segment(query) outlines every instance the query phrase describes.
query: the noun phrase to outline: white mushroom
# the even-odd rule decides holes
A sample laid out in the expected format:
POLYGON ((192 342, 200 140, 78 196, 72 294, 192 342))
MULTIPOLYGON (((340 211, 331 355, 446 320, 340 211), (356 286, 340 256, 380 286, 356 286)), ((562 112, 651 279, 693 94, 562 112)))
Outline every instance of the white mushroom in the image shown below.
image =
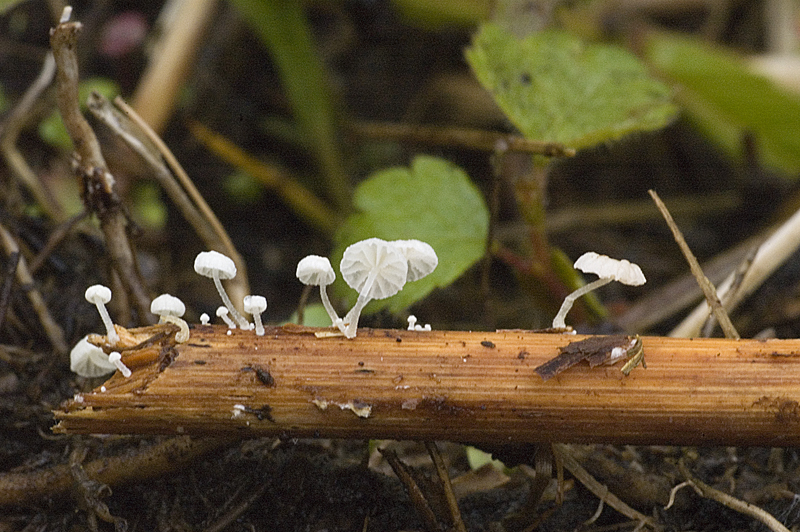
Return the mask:
POLYGON ((321 301, 331 320, 333 326, 338 326, 341 321, 330 301, 327 294, 327 286, 333 283, 335 279, 335 273, 328 258, 316 255, 309 255, 300 260, 297 266, 296 276, 304 285, 313 286, 319 286, 321 301))
POLYGON ((88 287, 85 293, 85 297, 88 302, 95 304, 103 322, 107 332, 107 340, 110 345, 115 345, 120 339, 105 305, 111 300, 111 290, 105 286, 98 284, 88 287))
POLYGON ((344 252, 339 268, 343 278, 349 286, 359 292, 359 296, 354 306, 345 317, 340 328, 347 338, 352 338, 356 336, 358 320, 361 312, 365 306, 370 300, 387 298, 399 292, 405 284, 408 273, 408 263, 405 257, 395 245, 377 238, 371 238, 351 245, 344 252))
POLYGON ((426 324, 424 326, 417 324, 417 319, 415 315, 410 315, 407 319, 409 325, 408 328, 409 331, 431 331, 432 329, 430 324, 426 324))
POLYGON ((267 301, 265 297, 256 295, 248 295, 243 298, 243 302, 244 310, 254 316, 256 335, 262 336, 266 333, 261 319, 261 313, 265 311, 267 307, 267 301))
POLYGON ((228 326, 231 330, 236 328, 236 324, 231 320, 229 316, 228 317, 229 312, 228 308, 224 306, 217 307, 216 313, 217 317, 221 318, 228 326))
POLYGON ((431 273, 438 266, 438 257, 432 247, 428 244, 419 240, 412 239, 410 240, 398 240, 390 242, 398 248, 405 257, 408 263, 408 272, 406 282, 412 282, 420 279, 431 273))
POLYGON ((617 281, 627 285, 638 286, 646 282, 645 277, 639 266, 626 260, 617 260, 604 255, 600 255, 594 252, 586 252, 575 262, 574 267, 586 273, 593 273, 599 276, 599 279, 587 284, 568 295, 562 305, 552 324, 552 328, 566 328, 565 319, 575 300, 583 295, 612 281, 617 281))
POLYGON ((88 334, 78 342, 73 348, 70 353, 70 368, 72 372, 84 377, 96 377, 108 374, 114 371, 116 367, 113 363, 109 362, 109 358, 102 349, 88 342, 88 334))
POLYGON ((108 357, 109 362, 113 363, 114 365, 121 373, 125 378, 129 378, 132 374, 131 370, 121 361, 121 353, 114 351, 108 357))
POLYGON ((221 283, 221 279, 232 279, 236 274, 237 270, 235 264, 232 259, 216 251, 199 252, 194 263, 194 268, 197 273, 204 276, 212 278, 223 303, 235 321, 241 328, 246 330, 250 328, 250 323, 236 310, 221 283))
POLYGON ((176 325, 181 329, 175 336, 176 342, 181 343, 188 341, 190 334, 189 327, 185 320, 181 319, 185 312, 185 304, 178 298, 165 293, 155 298, 151 303, 150 312, 160 316, 159 323, 172 323, 176 325))
POLYGON ((208 325, 210 321, 210 318, 208 314, 204 312, 204 313, 201 314, 199 318, 202 325, 208 325))

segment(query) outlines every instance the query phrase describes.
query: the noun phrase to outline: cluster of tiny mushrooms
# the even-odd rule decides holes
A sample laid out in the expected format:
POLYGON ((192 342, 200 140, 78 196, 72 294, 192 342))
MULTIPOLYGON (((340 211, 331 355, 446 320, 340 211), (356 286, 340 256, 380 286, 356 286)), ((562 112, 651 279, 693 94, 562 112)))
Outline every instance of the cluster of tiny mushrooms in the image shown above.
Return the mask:
MULTIPOLYGON (((328 297, 327 286, 333 283, 336 276, 328 258, 310 254, 297 264, 296 276, 306 286, 319 286, 321 301, 331 320, 332 326, 349 339, 356 338, 359 315, 370 300, 389 298, 400 291, 407 282, 413 282, 430 274, 438 266, 438 257, 430 244, 417 240, 387 241, 375 237, 351 244, 344 252, 340 265, 340 272, 346 283, 359 293, 356 303, 344 317, 339 317, 328 297)), ((96 305, 106 329, 106 347, 110 350, 110 354, 88 341, 88 335, 76 344, 71 353, 71 371, 85 377, 97 377, 119 370, 125 378, 132 374, 121 360, 121 354, 113 349, 120 339, 105 304, 111 300, 111 289, 101 285, 92 285, 85 291, 87 301, 96 305)), ((215 312, 231 329, 254 330, 256 335, 262 336, 266 333, 260 316, 267 307, 266 297, 255 295, 244 296, 243 309, 253 316, 253 324, 235 308, 220 281, 235 277, 237 270, 233 260, 215 250, 198 253, 193 266, 197 273, 212 279, 223 303, 215 312)), ((583 286, 566 297, 552 324, 553 329, 574 332, 565 325, 565 318, 577 298, 612 281, 634 286, 645 284, 645 278, 639 266, 626 260, 617 260, 592 252, 583 254, 573 266, 582 272, 595 274, 600 278, 583 286)), ((186 307, 181 300, 168 294, 162 294, 152 301, 151 312, 159 316, 159 323, 171 323, 179 327, 174 339, 179 343, 187 342, 190 335, 189 325, 182 319, 186 307)), ((418 326, 416 317, 408 316, 409 331, 431 331, 430 325, 418 326)), ((209 316, 204 313, 200 318, 202 324, 209 324, 209 316)))

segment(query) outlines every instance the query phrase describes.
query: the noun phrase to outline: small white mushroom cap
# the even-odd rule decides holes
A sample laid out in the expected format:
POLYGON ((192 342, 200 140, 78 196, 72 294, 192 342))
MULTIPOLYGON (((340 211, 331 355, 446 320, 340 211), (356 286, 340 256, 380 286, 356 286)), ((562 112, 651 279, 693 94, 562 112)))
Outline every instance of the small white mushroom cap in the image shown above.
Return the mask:
POLYGON ((438 265, 438 257, 433 248, 428 244, 419 240, 412 239, 410 240, 397 240, 392 242, 401 252, 405 257, 408 263, 407 282, 412 282, 422 278, 433 272, 438 265))
POLYGON ((328 258, 316 255, 309 255, 300 260, 297 266, 296 273, 297 278, 305 285, 320 287, 320 295, 323 305, 331 320, 333 325, 338 326, 340 319, 328 297, 326 287, 335 281, 335 273, 328 258))
POLYGON ((638 286, 646 282, 645 277, 639 266, 626 260, 617 260, 604 255, 600 255, 594 252, 586 252, 575 262, 574 267, 586 273, 592 273, 598 275, 598 279, 581 287, 565 297, 564 301, 553 321, 552 328, 566 328, 565 319, 575 300, 589 292, 611 282, 613 280, 627 285, 638 286))
POLYGON ((382 299, 390 297, 400 291, 406 282, 408 271, 408 264, 406 258, 397 247, 386 241, 376 238, 370 238, 351 245, 345 250, 340 265, 340 271, 344 280, 349 286, 370 299, 382 299))
POLYGON ((212 278, 225 307, 228 309, 230 314, 242 329, 248 330, 251 324, 236 310, 222 284, 221 279, 225 280, 234 278, 237 271, 234 261, 221 253, 212 250, 212 251, 201 252, 195 257, 194 268, 197 273, 204 276, 212 278))
POLYGON ((395 245, 377 238, 371 238, 351 245, 344 252, 339 268, 343 278, 349 286, 359 292, 359 296, 354 306, 348 313, 340 327, 346 337, 351 338, 356 336, 358 319, 362 310, 370 300, 388 298, 400 291, 406 282, 408 271, 408 263, 405 257, 395 245))
POLYGON ((172 323, 179 326, 180 330, 176 335, 175 338, 178 343, 187 342, 190 336, 190 331, 188 325, 181 317, 185 312, 185 305, 180 299, 169 294, 165 293, 155 298, 151 303, 150 311, 154 314, 158 315, 161 323, 172 323))
POLYGON ((229 328, 234 329, 236 328, 236 324, 233 322, 229 316, 229 311, 227 307, 223 306, 219 306, 216 311, 216 315, 224 321, 229 328))
POLYGON ((627 285, 638 286, 645 284, 646 279, 642 271, 639 266, 624 259, 620 260, 614 259, 607 256, 598 254, 594 252, 587 252, 577 259, 574 265, 575 268, 586 273, 592 273, 597 275, 601 278, 609 278, 627 285))
POLYGON ((256 333, 258 336, 262 336, 266 333, 261 319, 261 313, 265 311, 267 307, 267 301, 265 297, 257 295, 248 295, 243 298, 243 304, 244 310, 254 316, 256 333))
POLYGON ((206 277, 213 278, 215 274, 221 279, 225 280, 234 278, 237 272, 237 269, 233 260, 221 253, 213 251, 200 252, 196 257, 194 263, 194 269, 197 273, 206 277))
POLYGON ((70 368, 72 372, 84 377, 96 377, 108 374, 115 371, 116 367, 113 363, 109 362, 108 357, 102 349, 88 342, 88 335, 80 340, 73 348, 70 353, 70 368))
POLYGON ((299 261, 296 270, 296 276, 304 285, 319 286, 326 286, 332 284, 335 279, 335 273, 328 258, 316 255, 309 255, 299 261))
POLYGON ((184 303, 178 298, 166 293, 155 298, 151 303, 150 312, 159 316, 168 315, 178 317, 182 317, 186 311, 184 303))
POLYGON ((112 321, 105 304, 111 300, 112 293, 108 287, 98 284, 88 287, 85 293, 85 299, 89 302, 95 305, 101 317, 107 332, 107 339, 109 344, 114 345, 119 341, 119 336, 115 329, 112 321))

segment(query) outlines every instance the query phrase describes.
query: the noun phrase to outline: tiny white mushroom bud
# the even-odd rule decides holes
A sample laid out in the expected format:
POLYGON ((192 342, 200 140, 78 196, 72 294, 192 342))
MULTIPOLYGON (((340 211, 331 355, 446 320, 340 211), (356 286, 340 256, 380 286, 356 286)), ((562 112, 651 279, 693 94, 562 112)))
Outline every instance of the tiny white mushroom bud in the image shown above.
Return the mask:
POLYGON ((204 313, 201 314, 199 318, 202 325, 208 325, 210 321, 210 318, 208 314, 204 312, 204 313))
POLYGON ((319 286, 321 300, 326 311, 331 319, 333 325, 338 326, 340 319, 329 299, 327 293, 327 286, 333 283, 335 279, 335 273, 328 258, 316 255, 309 255, 299 261, 296 270, 296 277, 304 284, 308 286, 319 286))
POLYGON ((89 287, 84 294, 87 301, 96 305, 107 332, 107 340, 110 345, 115 345, 120 339, 105 305, 111 300, 111 290, 105 286, 97 284, 89 287))
POLYGON ((216 313, 217 317, 221 318, 224 322, 228 325, 229 329, 235 329, 236 327, 235 323, 228 317, 229 311, 225 306, 221 306, 217 308, 216 313))
POLYGON ((412 239, 410 240, 398 240, 390 242, 398 248, 407 260, 408 266, 407 282, 412 282, 420 279, 431 273, 438 265, 438 257, 432 247, 428 244, 419 240, 412 239))
POLYGON ((568 295, 562 305, 552 324, 552 328, 566 328, 565 318, 577 298, 612 281, 617 281, 627 285, 639 286, 645 283, 646 279, 639 266, 626 260, 617 260, 604 255, 600 255, 594 252, 586 252, 575 262, 574 267, 586 273, 592 273, 598 275, 599 279, 587 284, 568 295))
POLYGON ((114 371, 116 367, 113 363, 109 362, 109 358, 102 349, 88 342, 88 335, 80 340, 73 348, 70 353, 70 370, 83 377, 96 377, 108 374, 114 371))
POLYGON ((347 338, 356 337, 358 320, 361 312, 370 300, 387 298, 399 292, 405 284, 408 273, 408 263, 405 257, 396 246, 378 238, 371 238, 351 245, 344 252, 340 266, 340 270, 343 278, 349 286, 360 293, 356 303, 343 320, 344 325, 340 327, 347 338))
POLYGON ((132 374, 131 370, 121 361, 121 353, 114 351, 109 355, 108 360, 115 365, 116 369, 118 369, 125 378, 129 378, 132 374))
POLYGON ((408 325, 408 330, 413 331, 415 330, 415 326, 417 321, 417 319, 415 315, 409 315, 407 319, 408 325))
POLYGON ((267 307, 267 300, 263 296, 253 295, 244 296, 243 304, 244 310, 253 316, 255 324, 256 335, 263 336, 265 332, 261 317, 261 313, 265 311, 267 307))
POLYGON ((223 303, 228 310, 230 314, 240 327, 246 330, 250 328, 249 322, 236 310, 222 284, 221 279, 225 280, 234 278, 237 271, 235 264, 232 259, 216 251, 199 252, 194 263, 194 268, 197 273, 206 277, 212 278, 223 303))
POLYGON ((176 333, 175 338, 176 342, 181 343, 188 341, 190 334, 189 325, 181 318, 185 312, 185 306, 180 299, 169 294, 162 294, 154 299, 151 303, 150 311, 154 314, 158 315, 161 323, 173 323, 181 329, 176 333))

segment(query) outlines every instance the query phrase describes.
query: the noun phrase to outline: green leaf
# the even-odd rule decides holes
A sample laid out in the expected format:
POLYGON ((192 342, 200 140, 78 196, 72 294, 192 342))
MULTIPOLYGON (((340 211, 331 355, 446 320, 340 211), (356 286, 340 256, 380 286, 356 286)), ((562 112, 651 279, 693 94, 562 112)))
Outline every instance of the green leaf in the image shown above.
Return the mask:
MULTIPOLYGON (((322 304, 314 303, 316 304, 307 305, 304 310, 304 326, 313 327, 331 327, 331 319, 322 304)), ((283 323, 289 323, 298 324, 299 320, 297 312, 294 312, 291 316, 288 321, 283 323)))
MULTIPOLYGON (((388 299, 373 302, 367 308, 371 313, 385 307, 396 313, 419 301, 435 288, 449 285, 482 257, 486 244, 489 215, 481 194, 463 170, 446 160, 429 156, 418 156, 413 160, 411 168, 398 167, 376 172, 356 189, 354 203, 359 212, 350 216, 336 233, 332 264, 338 266, 345 248, 352 243, 371 237, 377 237, 385 240, 418 239, 431 244, 439 258, 438 267, 427 277, 407 284, 400 293, 388 299)), ((335 288, 339 294, 347 295, 352 304, 358 295, 347 286, 339 275, 335 288)))
POLYGON ((300 131, 314 151, 320 165, 328 180, 328 193, 339 206, 349 203, 349 187, 338 143, 335 109, 324 65, 315 48, 312 32, 304 13, 304 3, 293 0, 234 0, 233 3, 245 20, 268 48, 279 72, 284 89, 300 131))
POLYGON ((629 52, 617 46, 585 43, 569 33, 557 30, 540 31, 521 39, 492 23, 483 24, 465 55, 479 81, 490 91, 496 102, 522 134, 529 139, 563 143, 577 149, 616 139, 633 132, 659 129, 666 125, 675 115, 676 107, 670 103, 670 91, 664 84, 650 77, 642 63, 629 52))
POLYGON ((748 71, 741 57, 729 51, 692 38, 657 32, 647 40, 646 57, 665 77, 678 84, 676 99, 682 106, 688 117, 702 133, 733 157, 741 156, 743 132, 752 132, 757 140, 762 161, 767 165, 795 175, 800 169, 800 98, 781 89, 765 78, 748 71))

